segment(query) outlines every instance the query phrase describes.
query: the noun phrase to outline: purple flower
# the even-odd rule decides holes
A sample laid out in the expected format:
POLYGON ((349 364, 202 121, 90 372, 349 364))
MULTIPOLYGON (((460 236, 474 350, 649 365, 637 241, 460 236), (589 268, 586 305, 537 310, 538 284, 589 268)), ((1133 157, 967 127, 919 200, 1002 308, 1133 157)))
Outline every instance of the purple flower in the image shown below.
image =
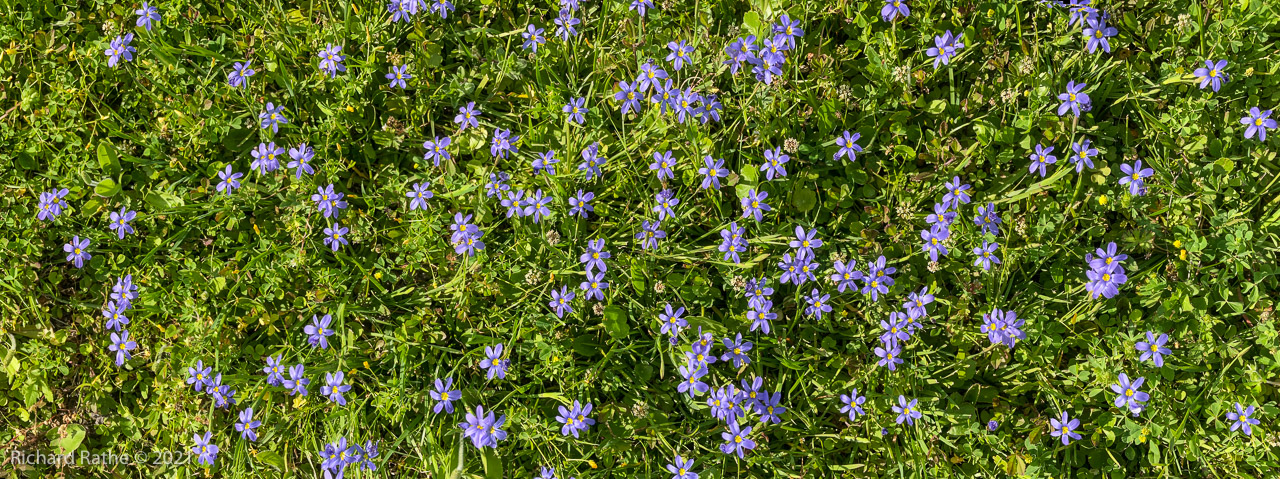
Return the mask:
POLYGON ((76 268, 83 268, 85 262, 92 258, 92 255, 87 251, 91 241, 87 238, 81 239, 78 235, 74 235, 72 241, 63 246, 64 252, 68 253, 67 257, 67 261, 72 262, 76 268))
POLYGON ((849 395, 841 395, 840 399, 843 405, 840 410, 841 413, 847 413, 850 421, 856 420, 858 416, 862 416, 866 414, 862 406, 866 401, 866 397, 859 394, 857 389, 853 389, 849 395))
POLYGON ((993 419, 994 420, 990 420, 987 424, 987 427, 988 431, 995 432, 998 428, 998 422, 993 419))
POLYGON ((525 202, 523 199, 525 192, 524 190, 519 190, 515 192, 508 192, 507 197, 500 202, 501 206, 507 208, 506 218, 510 218, 513 215, 517 217, 523 217, 523 207, 525 202))
POLYGON ((702 124, 706 124, 712 121, 718 122, 721 120, 720 113, 722 106, 718 99, 717 95, 711 94, 706 95, 699 95, 697 96, 701 103, 693 112, 695 116, 700 120, 702 124))
POLYGON ((266 359, 266 366, 261 370, 268 375, 267 380, 268 385, 275 386, 279 386, 283 384, 284 380, 282 374, 282 367, 280 363, 281 355, 269 356, 266 359))
POLYGON ((661 225, 661 221, 651 222, 645 219, 642 224, 642 231, 636 234, 635 239, 641 241, 641 245, 643 249, 651 249, 656 248, 659 239, 663 239, 667 237, 667 233, 660 229, 661 225))
POLYGON ((685 312, 685 307, 680 307, 674 310, 670 303, 664 304, 664 312, 659 313, 659 319, 661 323, 660 332, 664 334, 668 334, 674 336, 681 330, 689 324, 682 316, 685 312))
POLYGON ((559 290, 552 290, 552 298, 548 305, 559 318, 563 318, 564 314, 570 313, 574 312, 570 304, 576 296, 576 294, 568 290, 565 286, 561 286, 559 290))
POLYGON ((475 106, 475 102, 469 102, 464 107, 460 107, 453 121, 459 125, 460 131, 465 130, 469 127, 478 127, 478 118, 480 114, 479 110, 475 106))
POLYGON ((1061 419, 1055 418, 1050 418, 1051 432, 1051 436, 1060 438, 1063 445, 1069 445, 1071 440, 1077 440, 1081 439, 1081 435, 1073 431, 1078 428, 1080 424, 1080 420, 1070 418, 1066 412, 1061 412, 1061 419))
POLYGON ((880 294, 888 294, 888 287, 894 284, 893 278, 889 276, 896 272, 896 268, 892 267, 886 267, 886 260, 884 256, 880 256, 877 261, 869 265, 867 274, 863 276, 864 285, 862 289, 862 293, 871 295, 873 301, 877 301, 880 294))
POLYGON ((784 52, 790 49, 787 38, 780 36, 774 36, 776 37, 763 39, 758 58, 769 64, 778 65, 785 63, 785 57, 784 52))
POLYGON ((589 181, 598 176, 602 176, 601 166, 605 164, 608 160, 598 155, 599 145, 597 141, 583 149, 581 153, 583 160, 578 166, 578 171, 584 171, 585 179, 589 181))
POLYGON ((778 23, 772 25, 772 31, 776 34, 776 38, 781 38, 789 50, 796 48, 795 39, 804 37, 805 32, 800 26, 799 20, 792 20, 787 13, 782 13, 779 18, 778 23))
POLYGON ((691 364, 686 366, 679 366, 678 369, 683 379, 677 389, 679 393, 687 393, 691 399, 700 393, 705 393, 709 390, 709 386, 704 382, 699 380, 708 373, 707 368, 703 365, 695 365, 691 364))
POLYGON ((346 72, 346 67, 342 62, 345 60, 346 56, 340 54, 342 47, 328 44, 316 55, 321 59, 318 66, 321 72, 328 74, 332 78, 336 77, 339 72, 346 72))
POLYGON ((222 384, 222 373, 215 375, 206 388, 213 397, 215 407, 222 408, 227 408, 236 402, 234 396, 236 392, 227 385, 222 384))
POLYGON ((899 312, 890 312, 889 320, 880 320, 880 326, 884 332, 878 339, 887 347, 891 347, 900 348, 899 342, 904 342, 910 339, 910 329, 907 322, 907 316, 899 312))
POLYGON ((257 441, 257 434, 253 429, 261 426, 261 421, 253 420, 253 411, 252 407, 247 407, 239 413, 238 420, 235 424, 235 429, 241 433, 241 437, 252 441, 257 441))
POLYGON ((202 438, 199 434, 193 434, 193 442, 196 444, 191 448, 192 454, 196 454, 196 461, 201 464, 212 466, 216 459, 219 449, 217 445, 211 443, 211 432, 206 432, 202 438))
POLYGON ((412 15, 416 13, 419 7, 419 0, 390 0, 387 6, 388 12, 392 14, 391 23, 408 22, 412 15))
POLYGON ((451 160, 452 158, 448 150, 451 143, 451 137, 440 138, 435 136, 433 140, 428 140, 423 143, 424 153, 424 159, 432 161, 433 166, 439 166, 442 160, 451 160))
POLYGON ((508 433, 500 429, 507 419, 505 415, 495 419, 494 413, 490 412, 486 415, 482 406, 477 405, 475 413, 466 413, 466 422, 458 424, 464 431, 464 437, 471 439, 473 446, 479 449, 486 447, 497 448, 497 442, 506 438, 508 433))
POLYGON ((284 380, 283 384, 289 395, 297 394, 305 397, 308 393, 306 387, 311 381, 304 377, 305 367, 303 364, 297 364, 289 368, 290 379, 284 380))
POLYGON ((591 272, 593 268, 601 271, 607 271, 607 266, 604 260, 611 258, 611 254, 605 250, 605 239, 601 239, 589 240, 587 249, 580 257, 580 262, 584 264, 587 272, 591 272))
POLYGON ((437 401, 433 408, 433 412, 438 414, 443 410, 450 414, 454 412, 453 401, 461 399, 460 391, 452 389, 453 385, 453 378, 447 378, 442 382, 438 377, 434 382, 435 389, 429 392, 431 399, 437 401))
POLYGON ((559 163, 559 160, 555 158, 555 150, 548 150, 550 151, 537 153, 535 154, 536 158, 533 160, 532 165, 533 172, 535 176, 542 173, 554 176, 556 173, 555 168, 555 164, 559 163))
POLYGON ((1106 15, 1096 15, 1087 19, 1088 25, 1083 29, 1083 33, 1087 41, 1086 46, 1088 52, 1094 53, 1100 44, 1102 48, 1106 53, 1111 53, 1111 48, 1108 39, 1118 33, 1117 29, 1106 24, 1106 15))
POLYGON ((561 9, 558 16, 553 22, 557 25, 555 34, 560 37, 562 41, 568 41, 569 38, 578 34, 574 26, 579 24, 580 20, 572 17, 572 12, 568 9, 561 9))
MULTIPOLYGON (((691 471, 694 463, 693 458, 685 459, 681 456, 677 455, 672 463, 666 465, 666 470, 673 474, 672 479, 699 479, 699 474, 691 471)), ((646 0, 635 0, 638 1, 648 1, 646 0)))
POLYGON ((1001 219, 995 211, 994 203, 989 203, 984 207, 979 205, 978 214, 974 220, 975 225, 979 225, 984 233, 989 233, 996 236, 1000 235, 998 225, 1002 223, 1001 219))
POLYGON ((771 422, 775 424, 781 423, 780 415, 786 412, 787 408, 780 405, 781 397, 780 391, 775 391, 771 396, 766 390, 760 400, 755 403, 755 411, 759 416, 761 422, 771 422))
POLYGON ((193 367, 189 367, 189 376, 186 380, 186 384, 192 385, 196 391, 203 391, 210 381, 210 375, 213 368, 204 366, 202 361, 197 360, 197 365, 193 367))
POLYGON ((1087 20, 1098 14, 1097 10, 1089 5, 1092 0, 1070 0, 1064 5, 1068 8, 1070 15, 1068 26, 1073 26, 1077 24, 1084 25, 1087 20))
POLYGON ((722 432, 722 437, 726 442, 720 446, 721 451, 730 455, 735 454, 740 458, 745 457, 745 451, 755 449, 756 443, 748 437, 752 431, 752 427, 748 426, 744 428, 739 426, 736 421, 730 421, 726 432, 722 432))
POLYGON ((108 66, 114 68, 118 66, 121 61, 132 61, 133 55, 136 49, 130 45, 133 38, 133 34, 129 33, 123 36, 118 36, 110 42, 109 47, 103 52, 108 57, 108 66))
POLYGON ((1077 173, 1081 173, 1085 167, 1095 168, 1091 157, 1098 155, 1098 150, 1091 147, 1091 141, 1088 139, 1082 139, 1082 141, 1072 144, 1072 149, 1077 153, 1069 159, 1076 167, 1077 173))
POLYGON ((735 264, 740 262, 739 252, 744 252, 749 245, 744 236, 745 231, 744 228, 738 226, 736 222, 732 222, 727 229, 721 231, 722 243, 717 249, 724 254, 723 259, 726 261, 732 258, 735 264))
POLYGON ((1205 60, 1205 67, 1196 69, 1192 74, 1200 79, 1199 89, 1203 89, 1211 85, 1214 92, 1218 92, 1220 88, 1221 84, 1229 80, 1229 75, 1224 71, 1228 64, 1228 60, 1219 60, 1215 63, 1210 60, 1205 60))
POLYGON ((569 102, 562 107, 562 112, 569 114, 569 119, 581 125, 585 123, 585 115, 590 111, 585 105, 586 100, 584 96, 577 98, 571 98, 569 102))
POLYGON ((443 19, 447 19, 449 13, 455 10, 454 5, 448 0, 436 0, 430 7, 431 11, 438 14, 443 19))
POLYGON ((968 184, 961 184, 960 178, 956 176, 949 182, 944 185, 947 192, 943 197, 942 204, 950 208, 954 208, 958 210, 960 203, 966 204, 970 203, 970 197, 967 191, 972 187, 968 184))
POLYGON ((675 87, 671 80, 667 79, 665 84, 657 83, 654 84, 654 91, 650 97, 650 102, 658 104, 659 110, 661 114, 667 114, 669 108, 673 108, 675 103, 674 96, 682 91, 675 87))
POLYGON ((234 189, 238 189, 241 185, 238 179, 243 177, 243 173, 233 172, 231 165, 227 165, 225 170, 219 171, 218 175, 221 180, 216 187, 216 190, 222 192, 229 196, 234 189))
POLYGON ((773 150, 765 150, 764 156, 766 161, 760 166, 760 170, 766 172, 766 178, 771 181, 775 176, 786 177, 787 173, 784 166, 790 159, 789 155, 782 153, 781 148, 778 147, 773 150))
POLYGON ((136 22, 136 26, 145 28, 148 32, 152 30, 153 23, 162 20, 157 8, 144 1, 139 9, 135 10, 134 13, 139 16, 136 22))
POLYGON ((973 252, 977 257, 974 262, 974 266, 982 266, 985 272, 991 269, 992 263, 1001 264, 1001 261, 995 253, 1000 244, 996 243, 990 243, 984 240, 982 246, 973 248, 973 252))
POLYGON ((1255 411, 1255 406, 1250 406, 1246 409, 1238 402, 1234 403, 1235 411, 1226 414, 1228 420, 1233 422, 1230 428, 1231 431, 1241 430, 1247 435, 1251 435, 1251 425, 1258 425, 1260 421, 1252 417, 1255 411))
POLYGON ((898 404, 892 407, 893 412, 898 413, 896 420, 897 424, 901 424, 905 421, 909 425, 914 425, 914 420, 922 418, 922 412, 917 408, 918 399, 912 399, 909 401, 901 394, 898 399, 898 404))
MULTIPOLYGON (((645 17, 647 9, 654 8, 653 0, 632 0, 629 7, 630 10, 637 10, 640 16, 645 17)), ((691 478, 680 478, 683 479, 697 479, 696 475, 691 478)))
POLYGON ((694 47, 682 40, 678 43, 674 42, 668 42, 667 47, 671 52, 666 56, 665 60, 673 63, 673 67, 676 71, 680 71, 686 62, 690 62, 690 54, 694 51, 694 47))
POLYGON ((278 169, 280 165, 277 156, 284 154, 286 150, 282 147, 278 147, 274 142, 268 143, 260 143, 256 149, 250 152, 254 160, 251 164, 251 168, 257 170, 264 175, 268 172, 272 172, 278 169))
POLYGON ((598 301, 603 301, 604 297, 603 290, 609 288, 609 283, 604 280, 605 273, 602 271, 594 274, 588 272, 586 275, 587 281, 583 281, 580 285, 580 289, 585 291, 584 296, 586 300, 594 299, 598 301))
POLYGON ((818 320, 821 320, 824 313, 830 313, 832 309, 829 303, 830 295, 828 294, 824 295, 820 293, 818 289, 814 288, 809 296, 805 297, 805 300, 808 305, 805 310, 805 314, 818 320))
POLYGON ((251 68, 252 59, 245 62, 234 62, 232 71, 228 75, 228 85, 232 87, 238 88, 247 86, 248 82, 248 78, 256 74, 256 71, 251 68))
POLYGON ((1277 127, 1277 122, 1269 117, 1273 110, 1259 111, 1258 107, 1252 107, 1249 112, 1248 116, 1241 118, 1240 123, 1247 126, 1245 133, 1245 139, 1251 138, 1256 134, 1260 142, 1265 141, 1266 137, 1266 133, 1268 129, 1273 129, 1277 127))
POLYGON ((505 183, 510 179, 509 174, 503 172, 489 173, 489 180, 486 184, 486 197, 497 197, 501 199, 501 192, 510 190, 510 186, 505 183))
POLYGON ((1152 360, 1156 368, 1163 367, 1164 363, 1164 356, 1171 354, 1171 350, 1165 346, 1169 338, 1167 334, 1162 333, 1157 337, 1150 331, 1146 331, 1146 341, 1139 341, 1135 343, 1135 347, 1141 354, 1140 361, 1152 360))
POLYGON ((545 43, 545 38, 543 35, 546 29, 538 28, 533 24, 529 24, 521 35, 524 40, 522 44, 522 48, 536 53, 538 46, 545 43))
POLYGON ((284 105, 277 106, 268 101, 264 112, 260 113, 259 117, 261 121, 261 129, 271 128, 274 133, 278 132, 279 125, 289 123, 288 119, 283 115, 284 105))
POLYGON ((750 359, 746 352, 750 351, 753 347, 753 343, 743 340, 741 333, 738 333, 734 339, 724 338, 722 341, 725 347, 726 351, 720 358, 721 361, 732 361, 735 368, 740 368, 750 363, 750 359))
POLYGON ((939 64, 948 65, 950 60, 957 55, 957 51, 961 49, 965 46, 961 41, 963 37, 963 32, 958 35, 953 35, 951 31, 947 30, 943 35, 935 37, 934 42, 936 46, 929 48, 926 52, 927 56, 934 58, 934 68, 937 69, 939 64))
POLYGON ((112 343, 109 347, 109 350, 115 353, 115 365, 122 366, 126 360, 133 358, 129 351, 137 348, 137 343, 129 339, 129 331, 125 329, 117 333, 113 331, 110 335, 112 343))
POLYGON ((935 203, 933 209, 933 213, 926 217, 926 222, 931 225, 940 226, 949 228, 958 213, 949 211, 947 203, 935 203))
POLYGON ((727 176, 728 170, 723 168, 724 164, 724 159, 713 159, 710 155, 704 156, 704 167, 699 169, 698 173, 704 175, 700 188, 707 189, 714 185, 716 189, 722 188, 719 178, 727 176))
POLYGON ((554 199, 550 196, 544 196, 543 191, 539 189, 529 198, 528 202, 524 208, 523 215, 528 216, 532 215, 534 223, 538 223, 540 219, 552 213, 547 207, 554 199))
POLYGON ((417 209, 427 210, 427 200, 433 197, 434 193, 427 189, 430 183, 414 183, 412 186, 412 191, 407 192, 406 197, 410 198, 410 211, 417 209))
POLYGON ((1017 313, 1011 310, 1003 311, 998 308, 993 308, 992 312, 983 315, 984 323, 980 330, 987 334, 991 344, 1004 344, 1010 348, 1016 347, 1016 340, 1025 339, 1025 333, 1022 329, 1025 321, 1017 317, 1017 313))
POLYGON ((351 389, 351 385, 343 384, 344 376, 344 372, 340 370, 333 373, 325 373, 326 383, 321 389, 321 394, 327 397, 330 402, 334 402, 341 406, 345 406, 347 402, 343 395, 351 389))
POLYGON ((655 194, 655 205, 652 210, 658 214, 660 221, 669 217, 674 217, 674 207, 680 204, 680 200, 674 196, 674 194, 670 189, 665 189, 655 194))
POLYGON ((640 66, 641 71, 636 80, 636 88, 642 92, 647 91, 651 87, 657 88, 662 85, 661 80, 666 80, 668 76, 667 72, 661 68, 656 66, 651 63, 646 63, 640 66))
POLYGON ((401 65, 397 66, 393 66, 392 71, 386 74, 385 78, 390 81, 389 88, 399 88, 403 89, 407 88, 407 84, 406 80, 413 78, 413 75, 407 71, 407 65, 401 65))
POLYGON ((330 328, 332 321, 331 315, 327 314, 321 317, 314 315, 312 323, 304 327, 304 333, 308 335, 308 343, 314 347, 318 347, 322 349, 327 349, 329 345, 327 337, 333 335, 335 331, 330 328))
POLYGON ((809 280, 816 280, 814 273, 820 266, 813 259, 812 255, 802 252, 797 252, 794 261, 789 253, 784 253, 782 261, 778 263, 778 267, 784 271, 780 282, 785 283, 790 282, 798 286, 802 285, 809 280))
POLYGON ((114 230, 118 235, 118 239, 123 239, 125 235, 134 233, 134 228, 129 224, 137 215, 137 211, 128 211, 123 205, 118 212, 111 212, 110 219, 109 229, 114 230))
POLYGON ((823 246, 823 241, 816 236, 817 234, 816 228, 810 230, 806 232, 802 226, 795 227, 795 239, 789 242, 789 246, 797 250, 797 253, 806 253, 811 256, 814 254, 814 249, 823 246))
POLYGON ((712 351, 713 347, 709 340, 695 342, 691 346, 691 350, 684 353, 689 364, 695 366, 703 366, 715 363, 718 357, 712 351))
MULTIPOLYGON (((773 78, 782 74, 782 72, 778 66, 781 62, 773 61, 777 58, 781 58, 780 55, 770 55, 762 54, 759 56, 748 57, 748 61, 754 65, 752 71, 758 81, 767 85, 771 84, 773 78)), ((766 39, 765 43, 768 47, 770 42, 766 39)))
POLYGON ((288 150, 288 153, 292 161, 288 162, 286 168, 295 168, 295 178, 300 179, 304 173, 310 175, 314 174, 315 170, 309 163, 314 156, 314 150, 304 142, 296 147, 288 150))
POLYGON ((835 144, 840 147, 834 156, 834 160, 839 160, 841 156, 845 156, 851 161, 856 161, 856 154, 862 152, 863 148, 856 143, 861 137, 860 133, 855 133, 851 134, 847 130, 843 132, 843 136, 836 139, 835 144))
POLYGON ((910 15, 910 10, 904 0, 884 0, 885 4, 882 8, 880 13, 885 22, 894 21, 896 18, 900 16, 904 18, 910 15))
POLYGON ((509 366, 509 360, 501 359, 504 347, 503 343, 499 343, 485 348, 486 359, 482 360, 480 367, 486 370, 487 374, 486 376, 487 380, 493 380, 494 378, 505 379, 508 366, 509 366))
POLYGON ((577 195, 569 198, 570 210, 569 212, 570 216, 577 215, 582 218, 588 218, 590 212, 594 212, 594 208, 590 203, 595 197, 594 193, 590 192, 585 192, 582 190, 578 190, 577 195))
POLYGON ((729 60, 724 61, 723 63, 730 66, 731 74, 736 75, 743 62, 747 62, 754 58, 754 53, 757 47, 755 45, 756 38, 753 34, 744 39, 740 37, 725 47, 725 53, 729 56, 729 60))
MULTIPOLYGON (((573 411, 566 410, 562 405, 560 412, 562 415, 567 412, 572 412, 572 416, 574 429, 571 431, 575 438, 578 437, 578 433, 585 431, 597 422, 589 416, 594 406, 589 402, 583 405, 579 405, 578 401, 575 400, 573 404, 573 411)), ((566 427, 570 424, 566 415, 565 420, 566 427)), ((562 434, 564 433, 562 428, 562 434)))
POLYGON ((920 231, 920 236, 924 242, 922 246, 922 251, 929 254, 931 260, 936 262, 939 254, 946 255, 950 254, 943 242, 950 237, 950 232, 947 227, 939 225, 935 225, 929 229, 920 231))
POLYGON ((837 283, 837 290, 842 293, 847 289, 858 289, 854 282, 863 279, 865 273, 855 269, 855 260, 850 260, 847 264, 837 260, 834 265, 835 272, 829 277, 832 281, 837 283))
POLYGON ((653 171, 656 170, 658 179, 663 181, 664 178, 674 180, 674 169, 677 163, 672 154, 672 151, 669 150, 664 153, 653 153, 654 162, 649 165, 649 170, 653 171))
POLYGON ((876 364, 880 366, 886 367, 891 371, 895 371, 898 364, 904 363, 900 356, 901 352, 900 343, 894 343, 883 343, 881 347, 875 347, 874 352, 880 359, 876 364))
POLYGON ((1116 407, 1128 409, 1136 417, 1145 407, 1145 403, 1150 397, 1148 393, 1139 391, 1144 382, 1145 378, 1141 377, 1131 381, 1125 373, 1119 373, 1117 384, 1110 385, 1110 389, 1117 394, 1114 403, 1116 407))
POLYGON ((504 130, 495 128, 491 143, 491 156, 507 159, 509 155, 518 152, 518 148, 514 145, 519 140, 519 136, 512 137, 510 129, 504 130))
POLYGON ((1119 185, 1128 185, 1130 194, 1136 196, 1142 196, 1146 191, 1144 178, 1152 176, 1155 172, 1150 168, 1142 169, 1142 160, 1136 160, 1134 165, 1122 164, 1120 166, 1121 171, 1126 175, 1119 179, 1119 185))
POLYGON ((935 299, 934 295, 928 293, 929 288, 926 285, 921 291, 908 293, 908 301, 903 303, 903 308, 907 309, 907 314, 910 319, 927 316, 927 312, 926 305, 932 303, 935 299))
POLYGON ((772 301, 766 299, 762 299, 749 305, 751 308, 747 314, 747 319, 751 321, 750 331, 760 330, 765 334, 770 334, 771 326, 771 321, 777 318, 777 314, 771 311, 773 305, 772 301))
POLYGON ((40 220, 51 221, 62 213, 63 208, 67 207, 63 199, 70 191, 64 187, 63 189, 46 192, 41 193, 38 205, 37 218, 40 220))
POLYGON ((343 227, 335 221, 330 227, 324 229, 324 240, 325 245, 330 247, 333 252, 337 252, 341 245, 348 245, 348 240, 343 236, 349 232, 349 228, 343 227))
POLYGON ((1082 111, 1087 111, 1091 110, 1091 100, 1088 94, 1082 93, 1082 90, 1088 86, 1084 83, 1076 83, 1073 81, 1069 81, 1066 92, 1058 95, 1058 99, 1062 102, 1057 111, 1058 116, 1062 116, 1069 110, 1079 117, 1082 111))
POLYGON ((743 218, 754 217, 757 222, 762 222, 763 212, 772 210, 772 208, 763 201, 769 196, 767 192, 750 189, 747 195, 741 199, 741 203, 744 209, 743 218))
POLYGON ((1047 165, 1055 164, 1057 160, 1056 156, 1051 154, 1055 148, 1051 146, 1046 148, 1039 144, 1036 144, 1036 152, 1030 155, 1031 163, 1029 169, 1029 173, 1034 173, 1038 170, 1041 177, 1045 177, 1047 173, 1047 165))
POLYGON ((614 99, 622 102, 621 109, 621 113, 625 116, 628 112, 633 111, 639 114, 641 110, 642 106, 638 98, 637 85, 639 82, 630 84, 625 81, 620 81, 619 86, 620 90, 614 94, 614 99))

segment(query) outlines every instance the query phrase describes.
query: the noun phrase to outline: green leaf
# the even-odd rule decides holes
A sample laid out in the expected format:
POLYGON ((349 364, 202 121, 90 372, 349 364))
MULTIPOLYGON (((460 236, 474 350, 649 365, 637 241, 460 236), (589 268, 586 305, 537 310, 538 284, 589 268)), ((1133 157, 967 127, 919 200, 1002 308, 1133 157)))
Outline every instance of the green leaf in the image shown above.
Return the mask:
POLYGON ((121 189, 119 185, 111 178, 104 178, 93 188, 96 194, 106 197, 112 197, 119 193, 121 189))
POLYGON ((743 18, 743 25, 746 30, 753 35, 760 36, 761 30, 761 23, 760 16, 754 11, 748 11, 743 18))
POLYGON ((627 337, 630 333, 631 329, 628 323, 628 310, 616 305, 611 305, 604 308, 604 329, 616 340, 621 340, 627 337))
POLYGON ((937 99, 932 101, 929 105, 927 111, 932 114, 940 114, 944 112, 947 106, 947 102, 941 99, 937 99))
POLYGON ((85 429, 80 424, 72 424, 66 428, 66 434, 52 440, 51 444, 58 454, 69 454, 78 448, 84 440, 86 433, 85 429))
POLYGON ((496 453, 494 448, 487 448, 482 458, 483 465, 486 479, 501 479, 504 477, 502 460, 496 453))
POLYGON ((260 450, 255 457, 258 461, 271 467, 279 471, 285 469, 285 462, 283 457, 279 454, 270 450, 260 450))
POLYGON ((805 188, 795 192, 792 197, 792 203, 802 213, 810 211, 816 206, 818 201, 816 193, 813 190, 805 188))
POLYGON ((118 158, 118 153, 112 144, 106 141, 98 143, 97 152, 97 157, 99 165, 103 172, 109 174, 118 174, 121 170, 118 158))

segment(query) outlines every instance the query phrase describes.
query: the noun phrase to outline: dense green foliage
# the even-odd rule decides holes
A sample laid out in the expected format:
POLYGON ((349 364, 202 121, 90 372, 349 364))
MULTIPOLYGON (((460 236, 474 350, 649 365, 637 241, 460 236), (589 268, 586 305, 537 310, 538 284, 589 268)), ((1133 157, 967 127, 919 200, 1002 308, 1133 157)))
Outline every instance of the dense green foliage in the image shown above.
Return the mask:
POLYGON ((1245 140, 1239 120, 1251 108, 1280 106, 1280 7, 1270 0, 1102 2, 1118 30, 1111 53, 1088 54, 1065 9, 1034 1, 987 2, 916 0, 909 18, 885 23, 878 2, 662 1, 643 20, 621 0, 583 0, 581 35, 565 42, 552 37, 556 3, 461 0, 447 20, 426 12, 396 24, 379 2, 160 1, 162 19, 151 32, 135 27, 132 3, 102 0, 78 4, 21 2, 0 15, 0 253, 0 402, 5 450, 188 451, 192 434, 211 431, 223 451, 215 465, 81 467, 70 473, 122 477, 317 477, 322 446, 339 437, 382 441, 378 472, 354 477, 529 477, 545 464, 565 478, 670 477, 662 467, 677 454, 696 458, 701 477, 1274 477, 1280 469, 1276 303, 1280 223, 1279 135, 1245 140), (692 331, 672 347, 656 319, 665 303, 688 307, 691 326, 753 340, 752 363, 738 370, 718 362, 706 380, 714 387, 759 375, 789 409, 778 425, 756 425, 758 447, 741 459, 719 452, 723 424, 675 388, 692 331), (819 229, 820 290, 831 295, 835 312, 819 321, 802 315, 809 288, 776 284, 774 334, 749 333, 742 282, 761 275, 775 278, 796 224, 819 229), (720 95, 723 122, 680 122, 647 104, 641 115, 621 115, 613 94, 648 58, 664 65, 680 86, 720 95), (772 86, 727 70, 724 47, 735 38, 767 30, 784 10, 807 30, 772 86), (896 372, 874 365, 879 321, 925 285, 939 298, 896 372), (578 256, 592 238, 608 239, 610 287, 600 308, 578 296, 573 313, 559 319, 546 307, 553 289, 583 281, 578 256), (248 173, 230 197, 213 191, 226 164, 244 173, 259 141, 315 147, 316 175, 248 173), (671 187, 682 201, 658 249, 642 249, 634 237, 662 185, 648 169, 653 153, 668 150, 681 162, 671 187), (128 273, 140 287, 129 328, 140 346, 123 368, 115 365, 101 311, 115 279, 128 273), (931 265, 917 234, 954 175, 974 187, 952 230, 951 254, 931 265), (857 292, 838 293, 826 276, 835 259, 856 259, 859 269, 883 254, 898 271, 892 291, 878 302, 857 292), (511 217, 483 191, 489 174, 510 171, 512 188, 541 189, 555 197, 552 216, 538 223, 511 217), (1113 241, 1129 256, 1129 280, 1114 299, 1092 299, 1085 291, 1086 254, 1113 241), (348 195, 349 245, 333 254, 320 240, 327 225, 308 196, 329 182, 348 195), (461 411, 479 404, 507 415, 510 439, 482 453, 460 438, 461 411), (266 385, 262 360, 276 354, 307 365, 313 393, 302 400, 266 385), (971 220, 990 201, 1005 220, 999 240, 1002 264, 984 273, 969 252, 985 238, 971 220), (239 393, 237 406, 225 411, 183 382, 197 359, 215 368, 239 393), (991 345, 979 327, 993 307, 1019 312, 1028 335, 1012 349, 991 345), (453 253, 448 228, 455 211, 476 215, 488 249, 471 258, 453 253), (1121 372, 1146 379, 1150 406, 1137 418, 1112 405, 1110 386, 1121 372), (577 439, 561 435, 555 408, 575 399, 594 403, 597 425, 577 439), (746 226, 752 247, 741 264, 723 261, 716 247, 730 221, 746 226), (431 380, 452 376, 465 396, 455 414, 431 413, 431 380), (944 30, 964 31, 965 49, 936 71, 924 52, 944 30), (1068 81, 1086 82, 1095 108, 1080 118, 1055 113, 1068 81), (1168 333, 1172 352, 1163 368, 1139 360, 1134 345, 1148 331, 1168 333), (1200 89, 1190 71, 1218 58, 1230 60, 1230 81, 1218 92, 1200 89), (333 314, 338 331, 329 350, 312 349, 302 331, 313 315, 333 314), (753 187, 769 192, 774 210, 760 223, 742 219, 738 198, 753 187), (1118 184, 1119 165, 1138 159, 1155 170, 1143 197, 1118 184), (52 223, 35 219, 39 193, 68 187, 70 209, 52 223), (348 371, 350 404, 338 407, 318 394, 323 372, 348 371), (1050 436, 1048 421, 1062 410, 1082 420, 1082 439, 1066 447, 1050 436), (698 189, 702 156, 724 158, 731 173, 721 191, 698 189), (485 381, 483 348, 505 342, 511 365, 507 379, 485 381), (134 61, 110 69, 102 50, 124 31, 136 32, 134 61), (608 161, 603 180, 583 181, 577 153, 595 141, 608 161), (920 399, 924 420, 911 427, 895 424, 890 407, 900 394, 920 399), (758 168, 766 148, 790 152, 789 176, 767 182, 758 168), (1252 436, 1230 431, 1225 414, 1237 403, 1260 406, 1252 436), (422 159, 424 139, 452 135, 454 160, 435 167, 422 159), (1067 162, 1071 142, 1091 138, 1101 153, 1082 175, 1067 162), (1044 179, 1026 170, 1035 144, 1056 146, 1059 161, 1044 179), (330 79, 316 68, 326 43, 342 45, 348 71, 330 79), (496 160, 487 150, 495 127, 520 135, 518 155, 496 160), (119 240, 105 225, 121 205, 138 211, 137 233, 119 240), (77 270, 61 250, 74 234, 92 239, 93 259, 77 270), (246 404, 263 423, 257 443, 241 440, 231 425, 246 404), (866 151, 854 161, 832 159, 843 130, 860 132, 866 151), (694 44, 694 62, 677 73, 664 60, 668 40, 694 44), (596 192, 596 217, 569 217, 566 200, 580 189, 596 192), (285 105, 290 123, 274 134, 257 126, 267 101, 285 105), (437 193, 428 211, 409 211, 405 191, 423 180, 437 193), (867 396, 867 416, 850 422, 838 397, 856 387, 867 396), (252 58, 258 71, 245 90, 226 85, 232 63, 252 58), (452 115, 472 100, 483 112, 481 126, 458 134, 452 115), (532 176, 528 162, 550 148, 563 160, 555 176, 532 176), (521 49, 520 33, 531 22, 548 30, 536 55, 521 49), (584 125, 568 122, 560 106, 582 95, 591 110, 584 125), (409 65, 408 89, 386 87, 391 65, 409 65))

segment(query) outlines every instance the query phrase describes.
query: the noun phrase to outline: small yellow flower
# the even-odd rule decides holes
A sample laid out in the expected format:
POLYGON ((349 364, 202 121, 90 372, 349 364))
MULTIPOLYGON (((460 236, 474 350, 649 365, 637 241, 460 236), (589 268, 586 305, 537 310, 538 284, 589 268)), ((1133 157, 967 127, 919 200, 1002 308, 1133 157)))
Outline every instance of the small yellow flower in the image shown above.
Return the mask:
POLYGON ((1179 259, 1185 261, 1187 258, 1187 250, 1183 249, 1181 249, 1179 255, 1179 259))
POLYGON ((1105 206, 1107 204, 1108 200, 1107 196, 1105 195, 1100 195, 1098 199, 1098 203, 1105 206))
POLYGON ((381 272, 376 272, 374 275, 375 279, 381 279, 383 275, 382 274, 381 272))
POLYGON ((348 105, 347 107, 346 105, 346 111, 350 112, 354 112, 354 108, 352 106, 348 105))
POLYGON ((1181 248, 1182 244, 1180 240, 1176 240, 1173 242, 1173 246, 1176 248, 1181 248))

